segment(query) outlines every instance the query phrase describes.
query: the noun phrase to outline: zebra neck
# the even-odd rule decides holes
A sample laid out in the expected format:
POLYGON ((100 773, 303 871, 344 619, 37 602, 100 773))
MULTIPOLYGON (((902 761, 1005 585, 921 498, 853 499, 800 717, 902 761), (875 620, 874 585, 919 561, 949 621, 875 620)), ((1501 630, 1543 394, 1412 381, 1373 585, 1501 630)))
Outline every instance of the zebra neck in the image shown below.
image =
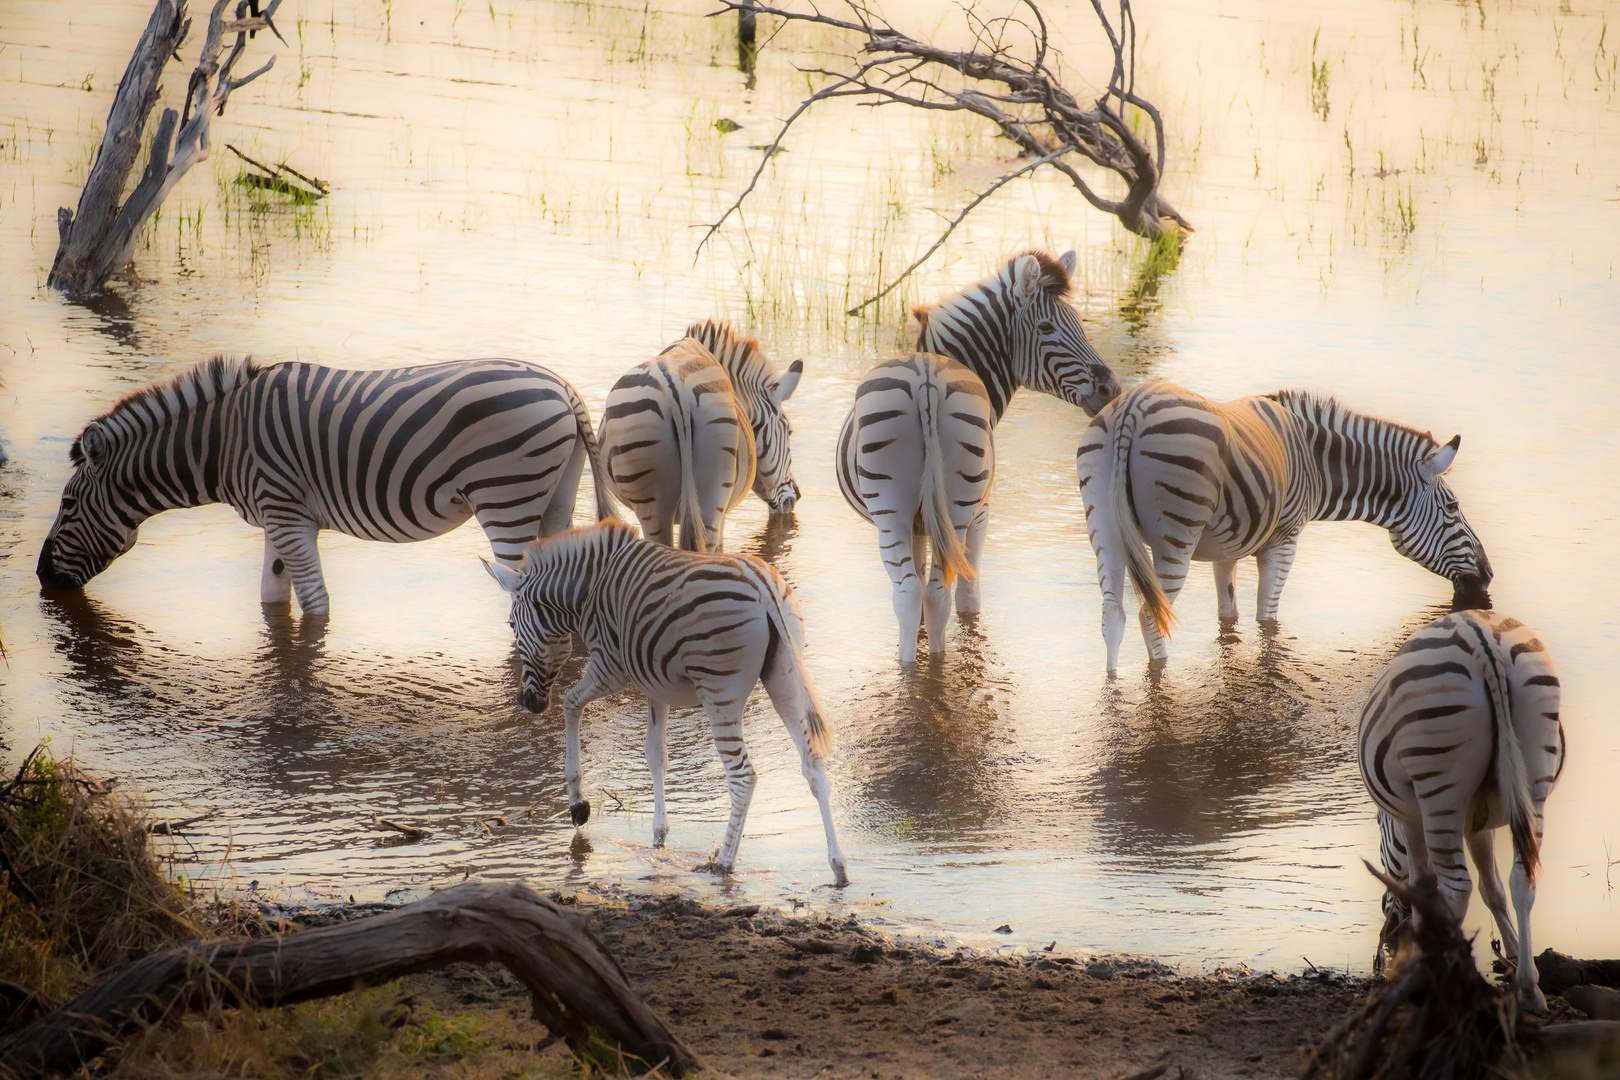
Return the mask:
POLYGON ((993 423, 999 421, 1020 384, 1013 369, 1010 329, 1010 321, 997 297, 974 290, 969 294, 947 300, 929 312, 929 317, 917 346, 919 350, 950 357, 972 370, 985 386, 993 412, 993 423))
POLYGON ((1411 481, 1405 466, 1411 455, 1392 451, 1389 437, 1404 434, 1390 425, 1354 414, 1340 414, 1335 424, 1302 419, 1309 456, 1320 484, 1320 494, 1313 520, 1360 521, 1385 527, 1392 525, 1411 481))
POLYGON ((223 490, 222 465, 228 453, 224 417, 230 394, 177 409, 155 424, 149 416, 133 413, 108 418, 103 423, 130 449, 120 456, 125 490, 139 493, 139 500, 149 513, 226 501, 223 490))

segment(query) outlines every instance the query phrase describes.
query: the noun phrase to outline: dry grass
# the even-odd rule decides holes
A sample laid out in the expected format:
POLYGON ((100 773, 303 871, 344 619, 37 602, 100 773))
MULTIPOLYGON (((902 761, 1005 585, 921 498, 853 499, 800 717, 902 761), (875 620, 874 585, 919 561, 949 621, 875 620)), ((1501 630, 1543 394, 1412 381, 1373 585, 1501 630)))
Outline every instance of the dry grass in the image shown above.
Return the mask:
MULTIPOLYGON (((42 746, 30 755, 0 793, 0 1040, 136 959, 198 937, 263 933, 269 928, 252 904, 205 902, 174 876, 175 860, 162 838, 154 837, 143 798, 119 785, 90 776, 70 759, 56 761, 42 746)), ((581 1063, 529 1016, 528 994, 503 968, 456 965, 450 969, 283 1009, 225 1010, 173 1018, 127 1038, 91 1065, 91 1073, 108 1078, 247 1076, 268 1078, 511 1077, 543 1078, 602 1074, 581 1063)))

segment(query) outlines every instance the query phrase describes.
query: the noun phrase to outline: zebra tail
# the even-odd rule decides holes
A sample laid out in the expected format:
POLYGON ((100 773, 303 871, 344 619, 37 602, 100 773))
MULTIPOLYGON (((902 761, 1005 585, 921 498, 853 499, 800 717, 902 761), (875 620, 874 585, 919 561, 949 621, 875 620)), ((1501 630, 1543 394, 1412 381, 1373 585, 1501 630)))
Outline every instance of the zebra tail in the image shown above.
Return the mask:
POLYGON ((1129 487, 1129 462, 1135 418, 1128 409, 1121 408, 1115 414, 1115 428, 1110 444, 1113 452, 1110 488, 1111 511, 1115 545, 1126 560, 1129 577, 1160 632, 1168 637, 1175 619, 1168 599, 1159 583, 1150 558, 1143 552, 1148 545, 1135 512, 1129 487))
POLYGON ((601 465, 599 448, 594 432, 588 409, 583 401, 576 394, 572 403, 578 436, 584 444, 592 477, 598 520, 621 520, 608 490, 605 473, 601 465))
POLYGON ((1511 691, 1506 666, 1488 628, 1475 626, 1483 649, 1488 694, 1497 729, 1496 778, 1515 852, 1525 868, 1530 882, 1535 884, 1539 869, 1539 842, 1535 834, 1532 799, 1527 769, 1513 720, 1511 691))
POLYGON ((683 388, 683 398, 673 418, 680 469, 681 488, 679 514, 681 532, 680 548, 702 554, 707 551, 706 536, 702 521, 697 492, 695 472, 695 431, 697 402, 686 399, 683 388))
POLYGON ((793 602, 782 592, 782 585, 774 573, 767 568, 765 574, 774 605, 766 612, 773 634, 777 639, 775 663, 779 666, 785 665, 802 692, 808 745, 811 752, 823 759, 830 757, 834 748, 833 736, 805 663, 801 638, 802 629, 796 634, 794 626, 802 627, 802 619, 792 606, 793 602))
POLYGON ((939 424, 939 413, 943 407, 946 390, 943 375, 934 365, 925 363, 921 399, 918 403, 923 445, 923 468, 921 498, 921 512, 926 530, 931 539, 935 562, 942 566, 945 584, 948 588, 958 575, 971 580, 973 572, 965 547, 958 536, 949 511, 948 490, 939 424))

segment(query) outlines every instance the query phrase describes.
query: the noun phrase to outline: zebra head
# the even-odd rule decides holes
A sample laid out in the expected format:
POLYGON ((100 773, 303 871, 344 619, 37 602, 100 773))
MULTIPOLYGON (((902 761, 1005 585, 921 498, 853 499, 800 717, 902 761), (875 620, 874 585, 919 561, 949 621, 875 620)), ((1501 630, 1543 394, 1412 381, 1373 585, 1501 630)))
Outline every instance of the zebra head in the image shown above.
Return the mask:
POLYGON ((726 322, 711 319, 688 326, 686 335, 699 341, 725 369, 747 413, 754 438, 757 461, 752 490, 768 506, 772 514, 791 514, 801 492, 792 475, 791 427, 782 405, 793 395, 803 373, 803 360, 796 360, 778 377, 756 338, 744 336, 726 322))
POLYGON ((1427 449, 1420 447, 1413 484, 1395 506, 1388 527, 1394 550, 1450 581, 1460 591, 1482 591, 1492 580, 1493 572, 1481 542, 1462 513, 1457 499, 1442 477, 1454 461, 1460 446, 1460 434, 1441 446, 1429 439, 1427 449))
POLYGON ((1017 382, 1081 407, 1090 417, 1120 394, 1120 384, 1112 371, 1092 348, 1083 330, 1079 314, 1067 300, 1077 262, 1076 252, 1069 251, 1056 261, 1043 252, 1029 252, 1013 257, 1002 277, 1011 276, 1011 361, 1017 382))
POLYGON ((553 598, 546 595, 545 582, 541 577, 527 574, 527 560, 523 569, 517 570, 484 559, 485 570, 512 596, 508 622, 513 631, 522 670, 519 703, 530 712, 543 713, 549 708, 551 690, 571 651, 573 616, 553 598))
POLYGON ((71 445, 70 460, 77 467, 64 488, 56 518, 42 546, 35 572, 44 589, 78 590, 137 542, 139 524, 151 514, 137 506, 130 493, 121 490, 119 440, 100 422, 92 422, 71 445))

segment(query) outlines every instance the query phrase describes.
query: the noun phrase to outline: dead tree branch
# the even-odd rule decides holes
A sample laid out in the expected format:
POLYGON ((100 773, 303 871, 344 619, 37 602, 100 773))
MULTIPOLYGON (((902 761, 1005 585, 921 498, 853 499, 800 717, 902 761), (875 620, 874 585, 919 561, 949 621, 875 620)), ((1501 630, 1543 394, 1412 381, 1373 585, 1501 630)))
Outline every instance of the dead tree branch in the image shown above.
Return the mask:
MULTIPOLYGON (((1151 240, 1169 232, 1188 237, 1194 229, 1159 191, 1165 160, 1164 121, 1158 109, 1134 91, 1136 25, 1129 0, 1120 0, 1120 27, 1114 28, 1099 0, 1091 1, 1115 57, 1106 91, 1087 108, 1059 81, 1045 19, 1035 0, 1023 0, 1031 19, 982 19, 975 7, 965 9, 975 46, 965 51, 944 49, 900 32, 855 0, 845 0, 851 18, 784 9, 746 0, 722 0, 728 10, 739 10, 846 31, 862 39, 858 52, 870 56, 848 71, 807 70, 832 81, 806 98, 781 125, 771 149, 777 147, 793 124, 818 102, 849 97, 868 107, 899 104, 923 109, 968 112, 986 119, 1032 161, 1008 173, 970 202, 968 212, 1012 178, 1049 166, 1061 173, 1092 206, 1116 217, 1127 230, 1151 240), (1103 197, 1079 172, 1080 158, 1119 178, 1127 188, 1121 199, 1103 197), (1150 149, 1125 118, 1126 106, 1138 108, 1153 126, 1154 147, 1150 149)), ((768 150, 744 191, 707 230, 698 245, 698 251, 745 202, 773 154, 768 150)), ((963 218, 957 217, 946 230, 946 236, 963 218)))
POLYGON ((339 994, 456 961, 501 962, 531 991, 535 1016, 584 1058, 609 1051, 597 1038, 609 1039, 650 1069, 662 1066, 677 1075, 700 1070, 698 1058, 653 1014, 629 986, 621 968, 589 930, 586 917, 563 910, 522 885, 467 884, 447 889, 421 902, 372 917, 286 936, 274 935, 245 942, 195 942, 140 960, 0 1043, 0 1069, 23 1075, 78 1071, 121 1034, 179 1013, 225 1006, 275 1006, 339 994))
POLYGON ((58 211, 60 242, 47 283, 70 295, 93 295, 130 260, 140 230, 187 171, 210 156, 210 117, 221 115, 232 92, 270 70, 275 57, 244 77, 231 76, 252 32, 266 28, 280 36, 271 19, 282 0, 272 0, 261 12, 247 18, 248 0, 237 0, 234 20, 223 18, 230 0, 215 0, 197 62, 189 80, 182 115, 165 108, 151 143, 148 164, 134 190, 119 204, 140 147, 140 137, 161 90, 157 83, 170 56, 176 56, 191 27, 183 0, 159 0, 119 85, 99 152, 80 198, 77 214, 64 207, 58 211), (226 34, 237 38, 224 62, 220 60, 226 34))

